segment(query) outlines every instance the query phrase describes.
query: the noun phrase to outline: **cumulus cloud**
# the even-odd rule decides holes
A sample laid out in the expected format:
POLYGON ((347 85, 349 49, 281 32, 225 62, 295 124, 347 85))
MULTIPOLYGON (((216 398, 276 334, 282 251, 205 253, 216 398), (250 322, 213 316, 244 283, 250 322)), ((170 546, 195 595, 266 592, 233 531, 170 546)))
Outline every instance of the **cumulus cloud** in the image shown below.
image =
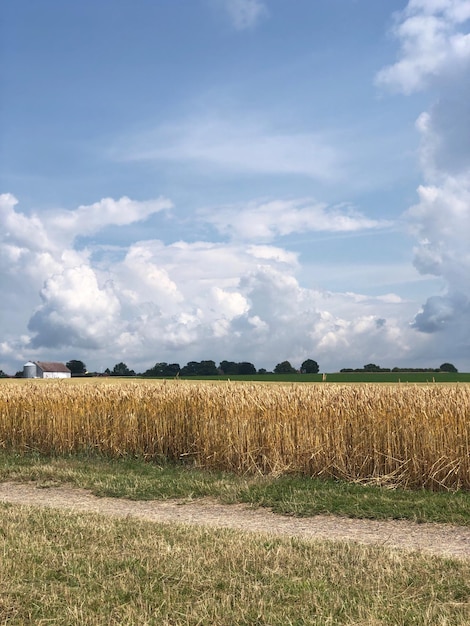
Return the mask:
POLYGON ((138 202, 125 197, 118 200, 107 198, 91 205, 67 211, 59 209, 27 214, 17 210, 18 200, 11 194, 0 194, 0 276, 4 290, 2 307, 10 326, 4 328, 4 338, 8 336, 8 341, 2 341, 2 350, 5 355, 11 350, 17 354, 43 346, 56 347, 70 345, 95 348, 104 344, 116 325, 109 322, 117 319, 120 308, 119 300, 92 264, 91 251, 86 248, 77 250, 74 243, 78 237, 95 233, 109 225, 120 226, 143 220, 154 213, 171 208, 171 202, 162 198, 145 202, 138 202), (24 329, 19 341, 15 326, 24 329), (29 333, 23 332, 28 327, 29 333))
POLYGON ((407 93, 432 87, 438 98, 418 119, 416 125, 421 137, 420 158, 425 183, 418 188, 418 202, 407 211, 406 217, 418 242, 414 250, 414 266, 422 273, 442 278, 442 292, 429 297, 415 316, 412 327, 426 334, 436 334, 435 347, 454 345, 456 352, 464 358, 470 347, 470 332, 468 324, 470 308, 470 254, 468 245, 470 225, 470 0, 410 0, 404 12, 399 14, 394 32, 400 43, 400 58, 395 64, 382 70, 377 77, 378 83, 407 93))
POLYGON ((2 251, 13 260, 18 260, 21 256, 22 250, 26 249, 31 250, 47 250, 52 247, 52 243, 49 238, 42 220, 34 214, 30 217, 16 211, 15 208, 19 201, 10 193, 5 194, 0 194, 0 240, 2 243, 2 251))
MULTIPOLYGON (((1 365, 12 360, 44 357, 45 349, 51 358, 82 358, 92 367, 93 362, 105 367, 124 359, 135 369, 145 369, 157 361, 182 362, 204 358, 250 360, 260 367, 272 368, 279 360, 290 359, 296 366, 310 356, 321 359, 324 367, 333 366, 340 350, 342 363, 360 365, 374 357, 379 358, 394 351, 406 356, 412 330, 406 324, 410 305, 393 296, 372 299, 354 294, 335 294, 301 287, 296 276, 299 269, 298 255, 277 245, 254 243, 252 239, 239 237, 228 243, 206 241, 166 243, 151 239, 133 243, 117 258, 97 255, 98 243, 94 250, 75 250, 73 241, 79 232, 86 231, 81 211, 75 219, 76 230, 50 212, 41 217, 18 214, 13 196, 2 197, 3 220, 17 226, 0 240, 0 251, 4 260, 1 270, 13 282, 13 271, 32 263, 36 271, 22 274, 24 291, 11 292, 6 306, 11 308, 10 317, 18 324, 4 335, 0 344, 1 365), (28 251, 29 258, 12 252, 12 245, 26 251, 17 222, 24 223, 26 236, 31 224, 32 219, 39 232, 44 233, 41 245, 28 251), (20 304, 25 311, 14 319, 13 310, 20 304), (61 241, 58 233, 69 233, 61 241), (49 261, 39 262, 43 255, 49 261)), ((276 235, 308 225, 308 205, 293 203, 291 220, 274 227, 271 217, 269 228, 276 235)), ((121 212, 112 210, 100 223, 123 222, 121 212)), ((145 219, 147 208, 133 212, 133 219, 145 219)), ((324 216, 322 207, 317 216, 324 216)), ((286 211, 290 208, 275 204, 286 211)))
POLYGON ((318 203, 308 199, 296 199, 287 201, 276 201, 254 202, 241 205, 222 207, 200 212, 206 221, 213 224, 219 232, 237 238, 270 241, 280 236, 285 236, 293 233, 319 231, 338 232, 353 232, 361 230, 390 226, 390 222, 383 220, 371 220, 351 207, 342 205, 330 207, 323 203, 318 203))
POLYGON ((466 132, 470 127, 470 71, 465 76, 469 80, 462 80, 460 85, 449 88, 429 110, 421 114, 416 123, 421 139, 420 157, 423 172, 427 180, 435 182, 444 181, 447 176, 460 178, 460 184, 466 185, 466 179, 470 170, 470 132, 466 132))
POLYGON ((399 58, 396 63, 381 70, 377 76, 377 83, 408 94, 422 89, 444 77, 454 76, 470 66, 470 37, 468 21, 470 17, 470 0, 410 0, 405 10, 397 16, 397 23, 392 31, 400 44, 399 58))
MULTIPOLYGON (((440 187, 432 186, 420 186, 419 191, 420 202, 408 211, 408 217, 419 242, 415 249, 414 264, 421 273, 442 277, 445 283, 445 294, 430 297, 416 317, 414 323, 416 328, 425 332, 434 332, 451 327, 456 333, 459 328, 463 334, 468 326, 468 315, 470 311, 470 250, 468 245, 470 229, 470 188, 468 180, 463 180, 447 177, 440 187)), ((465 334, 470 338, 468 329, 465 334)))
POLYGON ((110 341, 115 331, 115 325, 119 309, 119 302, 111 288, 99 285, 97 276, 89 266, 80 266, 65 270, 59 275, 54 275, 47 279, 40 295, 43 303, 33 315, 27 327, 35 334, 31 343, 32 349, 41 346, 52 348, 72 345, 83 348, 97 348, 106 346, 110 341))
POLYGON ((400 302, 379 302, 377 298, 359 297, 354 294, 340 294, 302 288, 294 276, 288 275, 270 267, 262 267, 243 278, 239 286, 251 306, 247 314, 236 320, 233 325, 235 332, 242 332, 250 338, 250 342, 264 359, 268 359, 274 344, 278 354, 284 354, 297 365, 313 354, 326 367, 332 364, 340 352, 343 364, 354 366, 362 365, 361 358, 388 359, 391 351, 403 359, 412 345, 412 334, 403 322, 402 316, 406 315, 400 302), (381 317, 376 313, 380 310, 385 317, 381 317))
POLYGON ((105 198, 91 205, 84 205, 72 210, 56 209, 28 215, 16 210, 18 200, 11 194, 0 194, 0 241, 3 251, 13 259, 19 260, 23 254, 30 252, 56 252, 70 246, 77 237, 91 235, 110 225, 121 226, 144 220, 156 213, 173 208, 170 200, 163 198, 141 202, 124 197, 117 200, 105 198))
POLYGON ((440 186, 421 186, 418 191, 420 202, 409 209, 408 215, 413 231, 421 242, 415 251, 417 265, 420 272, 443 276, 449 285, 454 288, 461 287, 470 292, 470 253, 469 244, 470 222, 470 190, 465 186, 465 182, 458 179, 449 178, 440 186))
POLYGON ((420 313, 416 315, 413 326, 423 332, 432 333, 443 330, 450 324, 454 324, 463 314, 467 320, 470 313, 470 300, 461 293, 451 293, 450 295, 442 296, 433 296, 429 298, 423 306, 420 313))
POLYGON ((419 117, 416 124, 421 136, 421 163, 425 178, 435 180, 444 174, 456 175, 467 173, 470 168, 470 133, 465 131, 470 127, 470 35, 470 0, 410 0, 404 12, 398 14, 397 23, 394 33, 400 44, 401 58, 397 63, 381 70, 376 79, 384 86, 408 93, 434 87, 435 100, 428 111, 423 112, 419 117))

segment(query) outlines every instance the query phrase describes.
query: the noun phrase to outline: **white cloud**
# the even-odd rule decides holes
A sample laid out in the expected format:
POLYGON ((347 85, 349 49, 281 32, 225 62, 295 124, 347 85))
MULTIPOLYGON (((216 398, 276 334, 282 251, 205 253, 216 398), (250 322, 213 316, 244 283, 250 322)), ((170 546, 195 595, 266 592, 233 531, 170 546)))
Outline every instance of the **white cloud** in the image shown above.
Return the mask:
POLYGON ((298 174, 323 180, 335 180, 342 177, 344 170, 344 155, 334 146, 325 133, 301 133, 273 131, 264 122, 235 119, 223 119, 214 114, 212 117, 196 118, 177 124, 163 126, 123 140, 111 152, 111 156, 121 161, 167 161, 181 165, 185 163, 200 164, 207 168, 208 164, 216 171, 224 171, 266 174, 298 174))
POLYGON ((265 2, 261 0, 218 0, 218 4, 226 11, 235 29, 240 31, 253 28, 260 20, 268 14, 267 8, 265 2))
POLYGON ((366 217, 353 208, 344 205, 329 207, 323 203, 319 203, 309 199, 297 199, 286 201, 274 201, 254 202, 242 205, 221 207, 200 212, 204 219, 215 226, 220 233, 248 240, 252 239, 267 241, 294 233, 319 231, 328 232, 356 232, 361 230, 391 226, 390 222, 383 220, 373 220, 366 217))
POLYGON ((410 0, 406 8, 398 17, 398 21, 394 29, 394 34, 400 42, 399 60, 394 64, 381 70, 377 76, 377 83, 408 94, 423 89, 438 78, 459 72, 470 64, 470 35, 467 22, 470 18, 470 0, 410 0))
POLYGON ((40 347, 59 347, 72 345, 83 348, 98 348, 106 346, 112 339, 115 332, 116 320, 119 313, 119 303, 112 289, 106 285, 100 287, 96 274, 89 266, 80 266, 64 270, 60 275, 54 275, 48 278, 40 294, 43 303, 33 315, 29 323, 29 328, 34 334, 31 344, 33 348, 40 347))
MULTIPOLYGON (((24 291, 8 296, 5 306, 13 311, 20 302, 22 311, 6 334, 0 340, 0 367, 8 370, 7 363, 32 358, 81 358, 91 368, 111 367, 122 359, 139 372, 158 361, 179 362, 208 358, 253 361, 257 367, 272 368, 278 362, 287 358, 297 367, 306 357, 316 358, 324 369, 346 366, 356 367, 372 361, 385 365, 403 364, 406 360, 416 366, 416 346, 426 346, 432 336, 428 333, 417 333, 408 323, 416 306, 391 293, 376 297, 326 292, 302 287, 298 281, 299 262, 297 255, 278 246, 254 243, 241 237, 229 243, 179 241, 169 244, 156 240, 139 241, 131 245, 119 259, 95 255, 73 247, 74 232, 55 220, 50 211, 43 220, 36 216, 38 229, 48 230, 43 243, 46 250, 37 250, 27 259, 12 253, 5 241, 0 242, 6 264, 1 270, 13 280, 11 270, 20 264, 35 262, 35 275, 24 274, 24 291), (60 245, 59 232, 69 232, 60 245), (42 255, 49 261, 38 263, 42 255)), ((309 218, 309 205, 294 203, 288 206, 273 203, 279 214, 292 212, 291 217, 276 227, 266 218, 269 232, 292 232, 293 228, 307 228, 313 218, 328 221, 322 207, 309 218)), ((13 199, 7 197, 7 215, 11 217, 13 199)), ((122 220, 121 214, 114 214, 105 221, 122 220)), ((81 217, 76 222, 83 231, 81 217)), ((25 221, 26 233, 30 223, 25 221)))
POLYGON ((336 294, 302 288, 295 278, 265 266, 240 280, 240 288, 251 305, 248 314, 234 323, 234 327, 241 330, 265 362, 277 354, 280 360, 287 358, 298 366, 305 358, 314 355, 326 369, 340 356, 343 366, 362 366, 362 359, 389 360, 392 353, 398 360, 406 358, 411 347, 412 332, 400 317, 406 316, 407 306, 390 298, 385 302, 375 298, 357 298, 355 294, 336 294), (249 328, 250 320, 258 321, 254 328, 249 328))
POLYGON ((182 301, 183 297, 174 281, 170 278, 167 270, 159 266, 148 246, 136 244, 131 246, 124 260, 119 266, 119 280, 122 284, 122 289, 128 299, 135 304, 142 301, 146 302, 149 298, 154 302, 166 302, 171 301, 177 304, 182 301), (130 290, 128 286, 133 286, 130 290))
POLYGON ((275 246, 267 245, 252 245, 247 247, 247 252, 256 259, 272 261, 279 263, 284 263, 292 267, 296 267, 298 264, 298 257, 297 253, 291 252, 275 246))
POLYGON ((15 208, 19 201, 11 194, 8 193, 4 194, 0 194, 0 242, 9 250, 8 254, 20 259, 22 249, 33 250, 42 250, 51 248, 52 246, 42 220, 34 214, 30 217, 16 211, 15 208))
POLYGON ((470 342, 470 333, 468 329, 468 322, 470 310, 470 251, 469 244, 470 222, 470 186, 468 178, 464 180, 447 177, 440 187, 432 186, 420 186, 419 191, 420 202, 409 210, 408 214, 413 230, 420 242, 415 249, 414 264, 421 273, 439 276, 445 280, 446 290, 444 294, 430 297, 415 318, 415 327, 428 333, 451 328, 455 334, 455 340, 465 343, 470 342))
POLYGON ((117 200, 110 198, 105 198, 91 205, 82 205, 72 211, 55 211, 46 216, 46 222, 57 231, 68 236, 87 235, 94 234, 109 225, 123 226, 146 219, 150 216, 161 211, 171 209, 173 205, 168 199, 160 198, 154 200, 141 202, 132 200, 125 196, 117 200))
POLYGON ((426 179, 434 183, 444 181, 448 176, 461 179, 459 184, 464 186, 470 170, 470 130, 470 108, 468 104, 470 100, 470 67, 469 72, 462 75, 457 84, 448 84, 444 93, 428 112, 420 114, 416 124, 421 136, 420 156, 422 169, 426 179))
POLYGON ((30 216, 16 211, 17 199, 11 194, 0 194, 0 248, 18 260, 24 255, 35 253, 56 252, 70 246, 77 237, 94 234, 109 225, 122 226, 144 220, 153 214, 172 208, 172 203, 164 198, 141 202, 124 197, 117 200, 105 198, 91 205, 83 205, 73 210, 54 209, 38 214, 33 212, 30 216))
POLYGON ((3 331, 8 340, 3 342, 4 354, 8 346, 19 355, 43 346, 59 348, 66 345, 97 348, 109 341, 109 333, 115 332, 120 307, 119 302, 110 285, 105 285, 105 278, 100 277, 100 271, 91 265, 91 253, 88 249, 76 250, 73 243, 77 237, 94 233, 109 225, 125 225, 144 219, 153 213, 172 207, 165 198, 141 203, 124 197, 119 200, 108 199, 70 211, 54 210, 27 215, 17 210, 18 200, 11 194, 2 194, 0 198, 0 276, 4 289, 2 305, 8 324, 3 331), (31 335, 23 333, 29 319, 31 335), (23 329, 22 339, 18 341, 18 329, 23 329))
POLYGON ((419 116, 416 125, 421 135, 420 159, 425 183, 418 188, 419 202, 410 208, 406 214, 412 232, 419 241, 414 251, 414 265, 422 274, 440 277, 443 281, 442 291, 429 297, 414 318, 413 328, 434 336, 435 351, 452 349, 458 357, 467 358, 470 347, 470 329, 468 322, 470 311, 470 253, 468 244, 470 229, 470 97, 470 0, 410 0, 404 12, 400 14, 395 31, 401 46, 399 62, 379 72, 378 82, 408 93, 431 86, 438 91, 438 99, 430 108, 419 116))

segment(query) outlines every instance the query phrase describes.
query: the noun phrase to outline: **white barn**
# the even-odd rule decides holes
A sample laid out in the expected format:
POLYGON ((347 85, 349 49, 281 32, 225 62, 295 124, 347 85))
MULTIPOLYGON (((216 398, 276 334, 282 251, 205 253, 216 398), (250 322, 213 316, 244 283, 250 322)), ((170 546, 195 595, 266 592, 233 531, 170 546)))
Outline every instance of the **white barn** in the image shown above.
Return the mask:
POLYGON ((28 378, 71 378, 71 371, 63 363, 57 362, 43 362, 37 361, 35 362, 29 362, 24 365, 23 370, 23 377, 28 378))

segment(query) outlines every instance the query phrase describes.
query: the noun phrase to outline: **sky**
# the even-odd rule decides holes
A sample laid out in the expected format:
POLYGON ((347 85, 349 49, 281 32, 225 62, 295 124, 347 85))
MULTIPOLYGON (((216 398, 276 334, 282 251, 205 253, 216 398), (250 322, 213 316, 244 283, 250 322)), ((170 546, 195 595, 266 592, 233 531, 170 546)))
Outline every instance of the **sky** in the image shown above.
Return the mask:
POLYGON ((470 371, 470 0, 79 0, 17 0, 0 4, 0 369, 13 375, 28 360, 83 360, 90 371, 101 371, 122 361, 139 373, 160 362, 185 364, 191 360, 248 361, 269 371, 286 359, 296 368, 307 358, 315 359, 324 373, 371 363, 386 367, 435 367, 450 361, 461 371, 470 371))

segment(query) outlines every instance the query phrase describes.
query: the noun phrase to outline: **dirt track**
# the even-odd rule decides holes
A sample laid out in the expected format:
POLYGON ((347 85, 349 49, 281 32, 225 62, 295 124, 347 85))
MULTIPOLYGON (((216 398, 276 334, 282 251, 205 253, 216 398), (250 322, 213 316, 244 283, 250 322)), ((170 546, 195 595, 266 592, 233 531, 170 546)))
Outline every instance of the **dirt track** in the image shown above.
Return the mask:
POLYGON ((84 490, 66 487, 39 488, 33 483, 20 483, 6 482, 0 484, 0 502, 32 506, 59 508, 80 512, 91 512, 122 517, 133 517, 155 522, 191 524, 237 529, 242 531, 272 534, 312 539, 344 540, 410 550, 417 550, 442 556, 470 559, 470 528, 438 524, 417 524, 405 521, 382 521, 350 519, 331 516, 318 516, 310 518, 298 518, 276 515, 266 509, 252 509, 244 505, 224 505, 208 500, 191 502, 171 501, 135 501, 113 498, 99 498, 84 490))

